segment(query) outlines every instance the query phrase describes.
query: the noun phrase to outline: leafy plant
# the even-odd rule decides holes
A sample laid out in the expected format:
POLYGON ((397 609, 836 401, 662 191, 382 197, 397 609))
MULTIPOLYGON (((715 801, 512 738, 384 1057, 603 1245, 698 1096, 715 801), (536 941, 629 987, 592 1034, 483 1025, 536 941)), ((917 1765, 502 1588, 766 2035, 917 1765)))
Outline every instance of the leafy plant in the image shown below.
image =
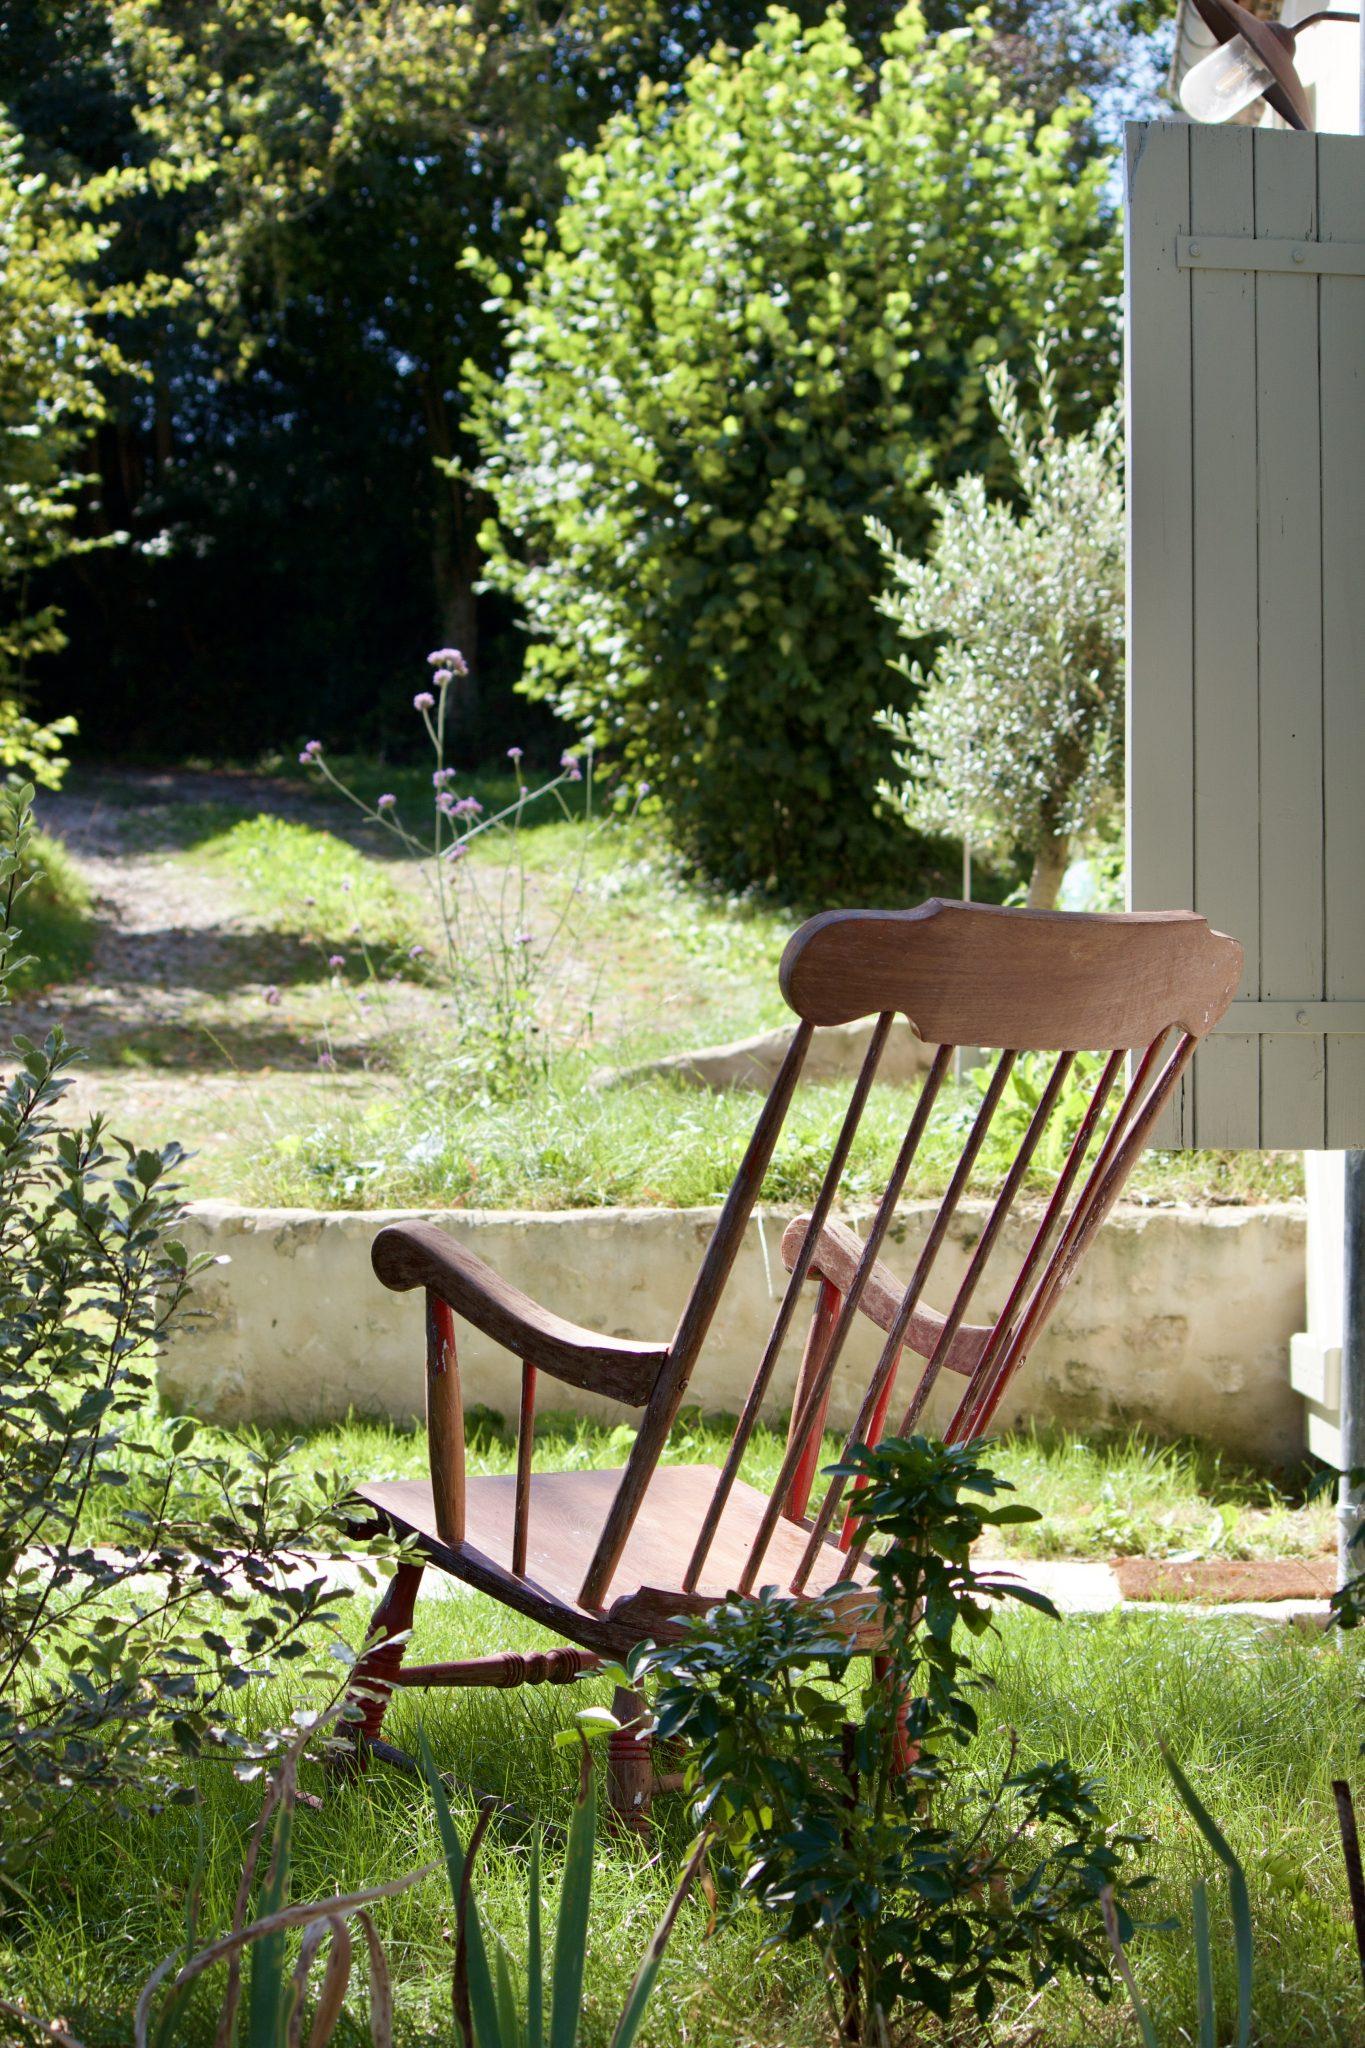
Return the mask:
MULTIPOLYGON (((277 1661, 311 1659, 340 1611, 315 1552, 330 1549, 343 1482, 334 1476, 305 1504, 282 1455, 242 1448, 184 1418, 157 1444, 145 1435, 157 1349, 171 1320, 182 1312, 196 1269, 177 1240, 179 1146, 150 1149, 111 1137, 101 1116, 70 1127, 61 1114, 79 1055, 55 1028, 41 1045, 15 1038, 16 1071, 0 1095, 0 1879, 20 1869, 63 1802, 78 1796, 191 1798, 178 1767, 207 1744, 231 1749, 254 1771, 274 1738, 248 1743, 233 1732, 227 1710, 233 1695, 277 1661), (104 1495, 101 1542, 85 1534, 92 1493, 104 1495)), ((31 882, 31 788, 0 796, 0 996, 20 965, 18 913, 31 882)))
POLYGON ((813 26, 773 8, 742 55, 723 48, 691 68, 680 95, 651 89, 566 164, 567 192, 553 239, 538 227, 527 237, 515 286, 510 265, 482 273, 508 324, 506 370, 477 377, 473 424, 497 518, 484 529, 491 580, 514 595, 532 633, 523 685, 648 781, 669 831, 690 861, 725 882, 827 898, 901 871, 912 889, 915 856, 873 804, 879 745, 872 727, 896 633, 871 605, 882 567, 866 518, 893 520, 909 552, 927 536, 926 485, 989 463, 997 433, 982 404, 981 370, 997 353, 1015 359, 1049 322, 1066 338, 1068 389, 1083 418, 1115 373, 1110 308, 1118 273, 1101 163, 1073 161, 1077 109, 1038 121, 1011 103, 987 65, 988 23, 931 36, 913 3, 886 29, 880 66, 866 62, 838 6, 813 26))
MULTIPOLYGON (((1076 1055, 1030 1161, 1029 1176, 1053 1183, 1061 1170, 1088 1111, 1103 1064, 1098 1054, 1082 1052, 1076 1055)), ((989 1143, 994 1150, 1003 1147, 1012 1158, 1025 1137, 1045 1089, 1055 1061, 1052 1055, 1023 1053, 1017 1059, 1007 1079, 990 1126, 989 1143)), ((974 1120, 993 1074, 990 1066, 970 1069, 967 1079, 973 1092, 955 1114, 955 1126, 965 1133, 974 1120)))
MULTIPOLYGON (((532 789, 522 776, 522 748, 507 749, 518 779, 515 799, 487 818, 480 799, 457 793, 457 771, 447 764, 447 712, 452 685, 468 671, 461 652, 447 647, 429 655, 433 688, 420 690, 414 698, 434 759, 432 818, 423 839, 404 823, 395 795, 381 792, 371 804, 333 771, 319 742, 311 740, 300 755, 300 764, 318 773, 368 820, 386 830, 408 854, 416 856, 439 926, 441 947, 431 967, 451 993, 460 1025, 462 1063, 494 1094, 504 1089, 534 1063, 544 1069, 547 1061, 538 998, 553 952, 562 939, 581 886, 589 840, 580 842, 577 866, 564 880, 563 894, 552 908, 548 929, 532 929, 527 867, 519 833, 529 806, 553 796, 567 817, 564 786, 584 780, 577 753, 565 750, 558 774, 532 789), (489 884, 482 884, 468 856, 476 841, 493 834, 506 863, 489 884)), ((591 760, 588 756, 588 818, 591 825, 591 760)))
POLYGON ((686 1773, 701 1818, 719 1843, 732 1898, 754 1900, 773 1922, 772 1941, 816 1940, 826 1957, 832 2016, 846 2038, 882 2042, 916 2009, 949 2020, 964 2001, 980 2022, 990 2019, 1002 1988, 1026 1978, 1036 1987, 1065 1970, 1105 1998, 1111 1981, 1096 1906, 1106 1886, 1124 1895, 1147 1880, 1127 1877, 1140 1838, 1116 1833, 1101 1815, 1098 1786, 1061 1760, 1010 1766, 992 1779, 971 1768, 979 1680, 959 1640, 992 1631, 990 1601, 1012 1597, 1052 1614, 1050 1603, 1026 1587, 976 1571, 970 1549, 988 1527, 1035 1519, 1032 1509, 996 1500, 1011 1489, 983 1464, 980 1449, 913 1438, 862 1449, 834 1471, 855 1482, 861 1534, 879 1543, 871 1568, 885 1627, 884 1656, 867 1682, 855 1681, 849 1621, 870 1599, 850 1586, 814 1603, 797 1603, 767 1588, 757 1600, 724 1603, 693 1624, 680 1644, 643 1651, 637 1668, 660 1676, 656 1733, 690 1744, 686 1773))
POLYGON ((912 645, 940 635, 930 670, 904 653, 893 665, 909 686, 910 702, 881 712, 876 723, 892 735, 901 783, 879 785, 913 830, 943 832, 997 854, 1023 853, 1033 862, 1027 901, 1037 907, 1052 907, 1075 841, 1113 822, 1121 790, 1125 544, 1121 422, 1117 406, 1104 411, 1090 430, 1067 437, 1060 429, 1053 360, 1040 348, 1038 365, 1040 399, 1036 427, 1025 417, 1018 383, 1005 364, 993 364, 986 379, 990 402, 1013 466, 1018 503, 988 494, 985 476, 972 474, 929 494, 939 527, 926 559, 913 559, 881 520, 869 522, 892 580, 877 608, 912 645))
MULTIPOLYGON (((568 1833, 548 1989, 541 1900, 541 1832, 532 1836, 528 1889, 527 1961, 524 1999, 506 1946, 498 1940, 490 1963, 489 1946, 472 1893, 473 1862, 497 1802, 487 1802, 466 1850, 462 1848, 425 1735, 421 1745, 422 1767, 435 1808, 458 1921, 453 1997, 458 2038, 464 2048, 578 2048, 582 2016, 583 1972, 590 1924, 593 1857, 596 1834, 596 1789, 586 1740, 582 1741, 578 1798, 568 1833)), ((675 1919, 698 1873, 706 1846, 704 1839, 693 1851, 637 1972, 611 2040, 611 2048, 630 2048, 638 2033, 675 1919)))
MULTIPOLYGON (((308 2048, 325 2048, 346 2016, 360 2023, 349 2001, 356 1959, 352 1923, 362 1934, 368 1982, 366 2036, 375 2048, 393 2048, 393 1992, 389 1963, 369 1908, 446 1870, 457 1918, 456 1953, 452 1976, 453 2038, 464 2048, 578 2048, 583 2008, 583 1973, 590 1919, 597 1796, 587 1741, 582 1739, 578 1797, 568 1833, 549 1972, 542 1929, 542 1839, 532 1837, 528 1881, 528 1942, 524 2012, 511 1959, 500 1939, 491 1950, 472 1891, 474 1860, 498 1802, 486 1801, 466 1851, 460 1842, 445 1790, 424 1732, 420 1736, 422 1770, 434 1807, 444 1857, 379 1885, 309 1902, 290 1898, 299 1768, 305 1752, 338 1716, 335 1706, 321 1714, 301 1712, 288 1750, 270 1776, 250 1837, 227 1934, 200 1945, 197 1891, 187 1901, 185 1942, 154 1969, 141 1990, 134 2016, 134 2048, 176 2048, 200 1980, 219 1964, 226 1967, 214 2038, 221 2048, 234 2048, 244 2017, 250 2048, 299 2048, 311 1995, 308 2048), (292 1958, 288 1941, 295 1932, 303 1937, 292 1958)), ((636 1974, 611 2041, 611 2048, 631 2048, 647 2009, 671 1929, 697 1875, 706 1847, 704 1840, 691 1855, 636 1974)), ((53 2039, 51 2026, 2 1998, 0 2009, 42 2036, 53 2039)), ((63 2030, 55 2038, 80 2048, 63 2030)))
MULTIPOLYGON (((1176 1792, 1212 1851, 1227 1871, 1237 1976, 1236 2048, 1248 2048, 1252 2024, 1253 1936, 1248 1889, 1243 1868, 1165 1744, 1161 1751, 1176 1792)), ((1220 2037, 1215 2006, 1213 1960, 1207 1881, 1202 1877, 1195 1881, 1192 1894, 1192 1922, 1197 1975, 1198 2031, 1197 2048, 1217 2048, 1220 2037)), ((1125 1949, 1121 1917, 1108 1887, 1101 1896, 1105 1926, 1118 1970, 1130 1998, 1145 2048, 1160 2048, 1159 2038, 1138 1989, 1125 1949)))

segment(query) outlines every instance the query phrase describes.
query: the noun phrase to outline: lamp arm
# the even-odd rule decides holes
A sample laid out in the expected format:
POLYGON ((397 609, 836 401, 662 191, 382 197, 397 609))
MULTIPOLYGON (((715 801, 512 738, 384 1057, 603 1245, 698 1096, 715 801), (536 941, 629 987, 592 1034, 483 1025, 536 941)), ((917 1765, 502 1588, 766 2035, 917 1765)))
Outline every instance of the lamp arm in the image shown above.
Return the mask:
POLYGON ((1301 21, 1292 24, 1290 34, 1295 37, 1307 28, 1321 21, 1360 22, 1361 16, 1359 12, 1348 12, 1326 9, 1315 13, 1301 21))

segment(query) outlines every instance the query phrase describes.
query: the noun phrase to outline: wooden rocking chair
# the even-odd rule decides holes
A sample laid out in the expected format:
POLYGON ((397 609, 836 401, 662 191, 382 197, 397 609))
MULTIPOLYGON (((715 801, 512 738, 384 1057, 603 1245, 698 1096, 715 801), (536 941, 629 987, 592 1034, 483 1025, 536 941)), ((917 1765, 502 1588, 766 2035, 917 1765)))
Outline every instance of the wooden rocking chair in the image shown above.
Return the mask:
MULTIPOLYGON (((376 1614, 355 1683, 360 1755, 375 1744, 392 1687, 564 1683, 645 1639, 676 1636, 679 1617, 770 1583, 811 1598, 850 1575, 851 1516, 835 1529, 845 1482, 833 1478, 810 1513, 832 1380, 855 1317, 867 1317, 886 1334, 847 1443, 875 1443, 885 1430, 904 1348, 923 1364, 894 1421, 898 1434, 921 1427, 928 1398, 945 1371, 957 1391, 942 1433, 959 1442, 982 1433, 1120 1191, 1198 1043, 1230 1003, 1241 974, 1242 948, 1192 914, 1078 915, 932 901, 911 912, 835 911, 811 918, 790 940, 780 965, 781 990, 801 1022, 763 1108, 671 1342, 644 1343, 595 1334, 543 1308, 434 1226, 418 1221, 384 1228, 373 1245, 374 1272, 390 1289, 425 1289, 429 1480, 361 1484, 357 1495, 434 1565, 567 1638, 566 1647, 425 1666, 402 1663, 424 1564, 400 1565, 376 1614), (660 1460, 790 1108, 814 1027, 877 1019, 812 1211, 790 1224, 781 1243, 788 1279, 722 1468, 661 1466, 660 1460), (835 1220, 832 1211, 895 1013, 938 1050, 909 1110, 906 1134, 864 1240, 835 1220), (991 1049, 999 1057, 909 1279, 891 1273, 880 1253, 957 1046, 991 1049), (928 1307, 925 1289, 1019 1053, 1042 1050, 1056 1058, 946 1312, 928 1307), (1079 1052, 1105 1055, 1080 1125, 994 1320, 970 1324, 966 1315, 1079 1052), (629 1460, 618 1471, 533 1472, 533 1422, 540 1373, 642 1410, 629 1460), (522 1364, 515 1476, 466 1476, 454 1321, 460 1315, 522 1364), (745 1482, 740 1465, 808 1282, 817 1283, 784 1461, 771 1493, 745 1482), (1135 1057, 1127 1090, 1117 1086, 1127 1054, 1135 1057)), ((608 1781, 617 1814, 640 1820, 654 1784, 647 1741, 627 1726, 610 1741, 608 1781)), ((628 1693, 615 1703, 622 1721, 640 1723, 641 1703, 628 1693)))

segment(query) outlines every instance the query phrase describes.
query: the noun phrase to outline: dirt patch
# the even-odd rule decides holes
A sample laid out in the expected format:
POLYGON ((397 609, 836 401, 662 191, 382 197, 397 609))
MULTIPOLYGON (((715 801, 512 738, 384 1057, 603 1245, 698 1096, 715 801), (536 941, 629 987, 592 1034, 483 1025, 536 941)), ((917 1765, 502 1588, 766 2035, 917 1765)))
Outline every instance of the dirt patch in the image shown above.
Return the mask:
POLYGON ((1173 1601, 1212 1604, 1290 1600, 1320 1600, 1330 1595, 1336 1586, 1336 1567, 1334 1558, 1266 1560, 1208 1559, 1185 1561, 1124 1557, 1110 1561, 1124 1599, 1140 1601, 1173 1601))

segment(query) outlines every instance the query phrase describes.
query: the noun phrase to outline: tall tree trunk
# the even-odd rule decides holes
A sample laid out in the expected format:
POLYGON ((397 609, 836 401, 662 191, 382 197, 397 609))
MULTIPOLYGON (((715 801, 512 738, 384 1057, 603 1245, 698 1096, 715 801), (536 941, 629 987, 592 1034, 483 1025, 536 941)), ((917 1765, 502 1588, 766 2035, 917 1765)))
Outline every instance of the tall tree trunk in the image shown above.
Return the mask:
POLYGON ((1048 835, 1036 849, 1027 894, 1027 907, 1051 910, 1054 906, 1069 863, 1069 843, 1067 835, 1048 835))
POLYGON ((450 463, 456 452, 455 434, 438 377, 426 368, 418 374, 431 452, 437 464, 431 550, 432 572, 442 642, 461 651, 470 673, 456 683, 451 707, 457 718, 471 716, 477 702, 478 619, 474 585, 482 560, 477 537, 482 509, 469 482, 439 465, 450 463))

